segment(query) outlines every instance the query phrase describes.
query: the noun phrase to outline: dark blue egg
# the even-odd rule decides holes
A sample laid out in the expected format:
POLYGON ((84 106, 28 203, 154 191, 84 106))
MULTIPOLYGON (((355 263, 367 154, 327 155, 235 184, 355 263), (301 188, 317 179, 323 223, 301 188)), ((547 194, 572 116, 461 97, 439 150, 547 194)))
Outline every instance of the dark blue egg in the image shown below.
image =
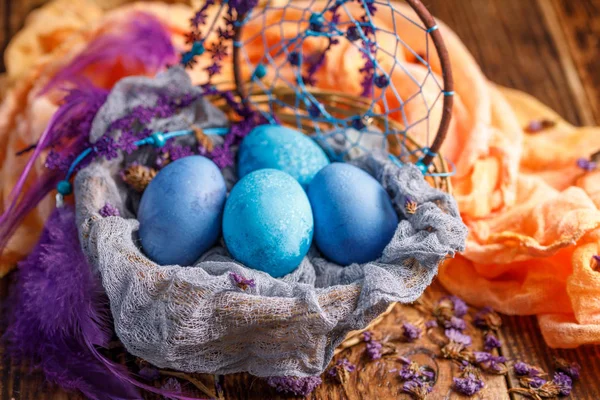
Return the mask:
POLYGON ((251 172, 261 169, 270 168, 286 172, 293 177, 305 188, 319 170, 330 163, 323 150, 309 137, 296 130, 278 125, 262 125, 253 129, 243 140, 238 153, 238 175, 240 179, 251 172))
POLYGON ((226 202, 223 220, 223 234, 226 245, 233 257, 248 267, 266 272, 275 277, 281 277, 293 271, 301 262, 311 246, 313 231, 313 216, 307 196, 300 184, 289 174, 273 169, 263 169, 251 173, 240 180, 233 188, 226 202))
POLYGON ((154 261, 163 265, 179 264, 184 266, 193 264, 203 253, 215 244, 221 232, 222 213, 226 197, 226 187, 224 179, 218 167, 210 160, 201 156, 189 156, 170 163, 159 172, 144 191, 138 211, 138 219, 140 224, 139 235, 144 252, 154 261))
POLYGON ((315 228, 314 239, 319 250, 329 259, 340 265, 369 262, 379 258, 394 234, 398 224, 398 218, 388 194, 378 181, 366 172, 352 165, 343 163, 332 163, 317 174, 309 185, 307 192, 313 211, 315 228))

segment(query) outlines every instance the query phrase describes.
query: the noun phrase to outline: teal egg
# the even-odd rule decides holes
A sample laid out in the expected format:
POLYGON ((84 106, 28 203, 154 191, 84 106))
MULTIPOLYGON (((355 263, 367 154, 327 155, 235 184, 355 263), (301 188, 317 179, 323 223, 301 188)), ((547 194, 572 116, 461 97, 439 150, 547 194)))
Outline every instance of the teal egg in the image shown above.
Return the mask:
POLYGON ((384 249, 395 233, 399 220, 388 194, 379 182, 366 172, 352 165, 343 163, 332 163, 320 171, 313 179, 307 191, 314 215, 315 233, 315 242, 319 250, 329 259, 341 265, 347 265, 372 261, 380 257, 384 249))
POLYGON ((330 163, 324 151, 309 137, 296 130, 278 125, 262 125, 253 129, 243 140, 238 153, 238 175, 240 179, 252 172, 260 169, 271 168, 286 172, 293 177, 304 187, 309 184, 315 174, 330 163))
POLYGON ((263 169, 248 174, 235 185, 226 201, 223 218, 223 234, 225 243, 233 258, 251 268, 263 271, 276 278, 281 277, 293 271, 300 264, 310 247, 313 235, 313 215, 309 201, 303 189, 297 181, 287 173, 272 169, 263 169))
POLYGON ((171 265, 176 264, 184 266, 191 265, 207 250, 214 245, 220 235, 223 209, 226 198, 226 184, 218 167, 210 160, 201 156, 189 156, 170 163, 160 171, 147 187, 141 199, 137 217, 140 224, 139 235, 143 250, 149 258, 162 265, 171 265))

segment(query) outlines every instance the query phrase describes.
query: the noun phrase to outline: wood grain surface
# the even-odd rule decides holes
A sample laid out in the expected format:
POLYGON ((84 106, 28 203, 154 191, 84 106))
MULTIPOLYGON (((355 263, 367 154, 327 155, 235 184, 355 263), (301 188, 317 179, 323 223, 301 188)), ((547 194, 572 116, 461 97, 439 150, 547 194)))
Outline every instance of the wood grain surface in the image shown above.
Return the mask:
MULTIPOLYGON (((496 83, 528 92, 555 110, 570 122, 580 125, 600 123, 600 0, 423 0, 433 13, 455 31, 473 54, 486 75, 496 83)), ((553 350, 544 345, 535 317, 504 317, 505 323, 501 333, 503 344, 501 353, 512 360, 522 360, 552 371, 553 356, 557 356, 579 362, 583 367, 582 382, 576 385, 571 398, 596 400, 600 398, 600 346, 585 346, 576 350, 553 350)), ((406 398, 399 394, 400 382, 391 374, 384 371, 391 369, 390 361, 365 363, 363 359, 364 345, 360 344, 348 350, 342 355, 361 366, 348 385, 341 386, 327 381, 309 398, 318 399, 379 399, 406 398)), ((28 367, 6 356, 0 346, 0 400, 22 400, 81 399, 77 394, 67 394, 46 386, 40 373, 30 371, 28 367)), ((260 380, 244 374, 237 374, 220 378, 226 399, 276 399, 278 395, 260 380)), ((0 0, 0 44, 5 43, 22 25, 26 14, 45 0, 0 0)), ((402 321, 421 318, 412 307, 402 306, 397 308, 375 329, 378 334, 397 332, 402 321)), ((451 399, 460 397, 448 391, 456 367, 447 361, 437 360, 439 367, 439 381, 430 399, 451 399)), ((480 394, 479 399, 507 399, 507 387, 518 386, 513 377, 486 377, 487 388, 480 394)), ((419 349, 435 350, 435 346, 423 338, 419 343, 399 346, 400 354, 419 349)), ((0 299, 5 299, 10 279, 0 280, 0 299)), ((444 291, 435 285, 427 292, 427 296, 440 296, 444 291)), ((214 390, 214 376, 202 377, 203 383, 214 390)))

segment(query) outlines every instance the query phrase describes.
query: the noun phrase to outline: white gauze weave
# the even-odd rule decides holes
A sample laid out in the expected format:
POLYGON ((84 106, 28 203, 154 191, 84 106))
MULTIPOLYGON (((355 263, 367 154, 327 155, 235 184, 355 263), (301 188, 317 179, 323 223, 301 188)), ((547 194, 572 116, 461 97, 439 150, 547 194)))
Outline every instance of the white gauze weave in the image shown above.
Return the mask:
MULTIPOLYGON (((280 279, 246 267, 231 258, 221 242, 190 267, 157 265, 143 254, 137 235, 139 225, 134 215, 138 200, 122 183, 118 172, 125 162, 136 160, 145 163, 151 150, 142 149, 123 160, 97 161, 79 172, 75 184, 77 219, 82 247, 92 266, 99 275, 108 296, 116 333, 129 352, 159 367, 191 372, 222 374, 246 371, 258 376, 308 376, 320 374, 330 362, 334 350, 350 331, 364 328, 392 302, 412 302, 420 296, 436 274, 439 262, 464 249, 467 230, 460 218, 454 199, 449 195, 431 187, 417 168, 411 165, 398 167, 382 154, 365 154, 351 161, 376 178, 389 193, 400 219, 396 232, 379 260, 343 267, 324 260, 314 246, 296 271, 280 279), (256 286, 243 290, 232 281, 231 271, 256 282, 256 286), (107 202, 117 207, 122 216, 102 218, 98 212, 107 202), (408 196, 418 204, 415 214, 406 214, 404 205, 408 196)), ((97 140, 106 130, 109 123, 124 115, 137 105, 152 104, 160 92, 174 95, 197 92, 184 71, 175 68, 154 79, 141 77, 125 78, 115 86, 94 122, 90 138, 97 140)), ((191 120, 200 127, 221 126, 226 123, 224 115, 202 98, 175 117, 151 121, 150 129, 170 130, 186 128, 191 120)), ((223 171, 231 186, 233 178, 232 171, 223 171)), ((188 137, 179 140, 189 143, 195 139, 188 137)))

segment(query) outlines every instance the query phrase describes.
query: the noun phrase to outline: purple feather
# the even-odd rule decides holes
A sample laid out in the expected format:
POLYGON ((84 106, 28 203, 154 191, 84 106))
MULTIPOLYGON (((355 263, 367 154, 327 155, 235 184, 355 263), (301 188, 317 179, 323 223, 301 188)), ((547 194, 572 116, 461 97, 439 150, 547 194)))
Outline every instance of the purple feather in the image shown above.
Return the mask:
POLYGON ((39 242, 27 258, 18 264, 18 279, 9 300, 11 308, 10 323, 5 335, 9 351, 14 357, 29 360, 46 375, 47 380, 67 390, 80 390, 87 398, 95 400, 140 398, 135 386, 178 399, 191 399, 180 394, 158 389, 135 381, 123 366, 113 363, 98 352, 97 348, 105 348, 112 334, 111 321, 102 287, 92 273, 79 244, 74 210, 67 206, 55 210, 48 220, 39 242))
POLYGON ((101 287, 94 278, 79 245, 74 213, 71 208, 60 208, 55 210, 49 219, 40 241, 26 260, 19 263, 18 280, 11 296, 11 322, 6 333, 9 344, 9 351, 16 357, 29 359, 43 371, 48 380, 68 390, 79 390, 90 399, 127 399, 139 397, 133 385, 112 374, 110 370, 117 372, 120 367, 103 358, 95 348, 106 346, 110 337, 110 326, 101 287))
POLYGON ((0 217, 0 255, 22 221, 56 185, 62 177, 58 171, 49 171, 30 184, 30 189, 23 193, 29 173, 44 150, 56 146, 63 157, 74 157, 86 147, 93 117, 104 102, 108 92, 94 86, 82 76, 87 67, 100 67, 120 60, 127 68, 142 64, 147 71, 156 71, 163 67, 170 61, 176 61, 176 53, 171 43, 168 32, 156 18, 146 13, 137 13, 123 24, 119 34, 104 34, 91 42, 88 47, 53 77, 42 92, 43 93, 68 83, 73 86, 65 97, 64 102, 52 117, 47 127, 40 137, 33 153, 8 199, 9 204, 0 217))
POLYGON ((46 86, 42 93, 69 81, 74 77, 81 76, 88 67, 96 67, 113 63, 118 60, 124 65, 127 70, 133 70, 142 65, 145 71, 153 72, 165 67, 169 63, 177 62, 176 52, 171 42, 170 36, 166 29, 157 18, 150 14, 138 12, 120 24, 119 29, 113 29, 114 33, 101 35, 87 45, 85 50, 53 77, 46 86))
POLYGON ((79 81, 77 87, 69 91, 64 102, 53 116, 45 130, 42 134, 34 151, 9 197, 9 204, 0 217, 0 254, 19 225, 22 221, 56 185, 65 174, 58 171, 49 170, 34 181, 28 190, 24 191, 29 173, 44 149, 55 146, 60 147, 60 156, 65 157, 74 157, 87 145, 90 126, 95 115, 107 97, 107 91, 95 87, 86 81, 79 81))

